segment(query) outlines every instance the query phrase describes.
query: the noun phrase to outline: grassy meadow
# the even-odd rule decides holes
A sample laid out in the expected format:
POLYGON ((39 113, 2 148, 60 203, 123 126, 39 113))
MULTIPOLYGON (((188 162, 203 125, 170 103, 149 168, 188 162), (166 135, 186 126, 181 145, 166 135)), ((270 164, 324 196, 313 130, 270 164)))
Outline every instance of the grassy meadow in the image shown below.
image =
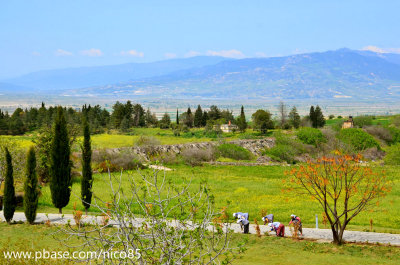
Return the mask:
MULTIPOLYGON (((323 229, 321 206, 308 196, 285 191, 289 177, 284 173, 295 165, 253 166, 204 165, 192 167, 182 163, 166 165, 173 171, 165 171, 166 176, 177 186, 183 186, 183 179, 191 179, 193 190, 197 188, 199 183, 206 180, 215 200, 216 209, 228 206, 229 217, 236 211, 249 212, 251 224, 256 217, 260 224, 262 210, 274 214, 275 220, 288 224, 291 213, 301 217, 305 227, 315 227, 315 214, 319 219, 319 227, 323 229)), ((287 238, 277 238, 273 236, 263 236, 259 238, 254 235, 242 235, 238 234, 233 237, 234 242, 245 236, 250 240, 246 245, 247 251, 232 264, 333 264, 397 264, 400 257, 400 248, 387 246, 348 244, 341 246, 305 240, 294 240, 287 238)), ((231 133, 216 137, 206 134, 200 129, 193 129, 176 137, 172 130, 163 130, 156 128, 133 128, 129 133, 121 134, 112 131, 92 136, 92 149, 98 149, 134 146, 140 136, 150 136, 158 140, 160 144, 176 144, 207 141, 245 139, 252 139, 260 137, 258 132, 249 129, 244 133, 231 133)), ((393 189, 378 205, 360 214, 352 220, 347 230, 370 231, 370 220, 374 221, 372 231, 379 232, 400 233, 400 166, 383 166, 379 161, 370 164, 374 171, 384 171, 393 184, 393 189)), ((14 250, 35 251, 44 249, 52 251, 59 250, 68 250, 52 237, 52 233, 56 231, 56 227, 42 225, 12 224, 0 223, 0 252, 14 250)), ((93 195, 110 201, 111 195, 108 173, 94 173, 93 195)), ((49 184, 41 188, 38 212, 51 213, 59 213, 52 204, 49 184)), ((76 204, 78 210, 84 210, 79 198, 80 194, 80 178, 76 177, 73 181, 72 192, 69 204, 63 209, 63 213, 72 213, 76 204)), ((35 134, 20 136, 1 136, 2 138, 10 140, 16 145, 24 149, 34 145, 35 134)), ((136 180, 140 174, 136 171, 124 171, 121 178, 124 187, 128 187, 128 177, 132 174, 136 180)), ((372 122, 384 125, 391 122, 388 117, 376 117, 372 122)), ((21 261, 12 261, 12 264, 47 264, 46 259, 39 262, 21 261)), ((327 126, 334 126, 340 123, 343 119, 327 120, 327 126)), ((76 143, 72 148, 74 152, 79 151, 79 144, 83 138, 78 137, 76 143)), ((228 162, 236 162, 233 158, 219 157, 217 161, 228 162)), ((52 264, 69 264, 65 261, 54 260, 52 264)), ((1 254, 0 264, 9 264, 1 254)), ((93 208, 88 212, 95 215, 100 213, 93 208)), ((141 173, 152 173, 151 169, 144 169, 141 173)), ((295 134, 294 130, 284 131, 289 134, 295 134)), ((16 211, 24 211, 21 207, 16 211)), ((20 191, 22 186, 15 188, 20 191)), ((241 162, 255 162, 243 160, 241 162)), ((116 177, 120 173, 113 173, 116 177)))
MULTIPOLYGON (((306 240, 295 240, 288 238, 279 238, 271 236, 263 236, 260 238, 254 235, 244 235, 249 238, 245 246, 247 250, 236 259, 233 263, 238 265, 257 264, 286 264, 290 265, 339 264, 397 264, 400 257, 400 248, 374 245, 366 245, 348 244, 340 246, 336 246, 328 243, 318 243, 306 240)), ((0 223, 0 230, 3 234, 0 238, 0 252, 9 251, 40 251, 44 249, 48 251, 76 251, 59 243, 52 235, 57 231, 57 227, 48 227, 44 225, 34 225, 20 224, 8 225, 4 223, 0 223)), ((62 264, 76 264, 65 260, 48 260, 42 259, 36 260, 6 260, 2 253, 0 256, 0 264, 46 264, 50 263, 55 265, 62 264)), ((241 239, 243 235, 234 235, 232 239, 232 244, 241 239)), ((71 238, 71 243, 79 243, 77 239, 71 238)))
MULTIPOLYGON (((217 209, 227 206, 230 213, 238 211, 249 212, 251 221, 257 218, 260 222, 261 210, 265 210, 269 213, 273 213, 277 221, 288 222, 292 213, 301 216, 304 225, 308 227, 315 227, 315 214, 319 216, 320 227, 323 227, 322 221, 322 209, 318 203, 311 200, 308 196, 285 192, 285 185, 283 181, 290 178, 284 174, 291 167, 277 166, 217 166, 207 165, 196 167, 192 167, 184 165, 169 166, 174 170, 165 173, 177 186, 182 185, 182 178, 191 178, 193 188, 197 188, 200 181, 206 180, 215 198, 217 209)), ((381 201, 379 205, 368 211, 362 213, 350 222, 349 229, 369 231, 369 223, 372 218, 374 225, 373 230, 380 232, 391 232, 400 233, 400 180, 400 167, 392 167, 386 166, 384 169, 394 185, 391 193, 381 201)), ((103 173, 94 174, 93 191, 95 195, 105 200, 111 196, 108 174, 103 173)), ((42 195, 39 201, 39 212, 58 213, 57 209, 52 206, 49 186, 45 186, 42 190, 42 195)), ((80 184, 77 178, 73 184, 70 204, 62 210, 66 213, 72 213, 75 202, 79 209, 84 210, 79 200, 80 184)), ((128 173, 138 177, 138 172, 124 172, 122 178, 123 186, 128 186, 128 173)), ((379 166, 374 170, 382 170, 379 166)), ((148 169, 142 172, 152 171, 148 169)))

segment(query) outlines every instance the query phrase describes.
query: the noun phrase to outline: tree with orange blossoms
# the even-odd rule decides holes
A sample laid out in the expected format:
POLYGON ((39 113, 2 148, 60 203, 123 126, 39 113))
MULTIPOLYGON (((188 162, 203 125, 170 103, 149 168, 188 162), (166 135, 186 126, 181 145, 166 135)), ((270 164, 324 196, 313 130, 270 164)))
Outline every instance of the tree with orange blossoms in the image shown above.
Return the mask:
POLYGON ((335 156, 319 158, 316 162, 308 161, 306 165, 301 165, 288 172, 292 177, 291 181, 296 189, 303 193, 308 194, 322 206, 325 214, 330 224, 333 235, 334 244, 343 244, 343 234, 350 221, 361 212, 372 206, 378 204, 380 199, 386 195, 391 189, 391 185, 383 172, 373 172, 371 168, 361 163, 361 155, 346 155, 336 152, 335 156))

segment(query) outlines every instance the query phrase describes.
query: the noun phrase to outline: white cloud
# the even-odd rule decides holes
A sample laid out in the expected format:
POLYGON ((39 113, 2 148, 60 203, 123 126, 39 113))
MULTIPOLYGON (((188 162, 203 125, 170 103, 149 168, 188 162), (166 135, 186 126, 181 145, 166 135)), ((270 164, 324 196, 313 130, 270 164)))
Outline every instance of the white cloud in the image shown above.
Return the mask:
POLYGON ((32 55, 35 56, 41 56, 41 53, 40 53, 36 51, 32 52, 32 55))
POLYGON ((85 50, 81 51, 81 54, 85 56, 96 57, 102 56, 103 54, 103 53, 100 49, 96 49, 92 48, 93 49, 85 50))
POLYGON ((127 51, 121 51, 121 53, 120 54, 124 56, 140 57, 144 57, 144 53, 143 52, 139 52, 135 50, 129 50, 127 51))
POLYGON ((367 51, 371 51, 377 53, 400 53, 400 48, 381 48, 376 46, 370 45, 369 46, 363 47, 362 50, 367 51))
POLYGON ((258 57, 262 58, 267 57, 266 53, 262 52, 257 52, 256 51, 255 56, 258 57))
POLYGON ((55 51, 55 55, 58 56, 72 56, 73 54, 73 53, 62 49, 58 49, 55 51))
POLYGON ((219 56, 231 58, 242 58, 246 57, 242 52, 238 50, 232 49, 233 50, 229 50, 213 51, 211 50, 207 51, 206 55, 211 56, 219 56))
POLYGON ((166 53, 164 54, 165 58, 170 59, 178 57, 177 56, 177 54, 173 53, 166 53))
POLYGON ((186 53, 184 57, 188 57, 186 58, 190 57, 193 57, 201 55, 201 53, 196 51, 190 51, 186 53))

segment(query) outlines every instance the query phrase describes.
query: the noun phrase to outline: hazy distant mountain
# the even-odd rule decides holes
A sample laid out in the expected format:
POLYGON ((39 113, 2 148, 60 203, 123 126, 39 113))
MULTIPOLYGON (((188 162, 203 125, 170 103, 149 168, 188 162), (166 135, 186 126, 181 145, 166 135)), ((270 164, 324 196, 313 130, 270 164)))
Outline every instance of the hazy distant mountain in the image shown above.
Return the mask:
POLYGON ((232 60, 227 58, 214 56, 199 56, 182 59, 173 59, 149 63, 132 63, 117 65, 94 67, 87 67, 49 70, 30 73, 13 79, 4 80, 4 82, 20 86, 25 86, 34 88, 40 91, 47 90, 55 90, 77 88, 112 84, 132 80, 157 76, 164 75, 181 70, 215 64, 225 60, 232 60))
POLYGON ((380 58, 384 59, 389 62, 397 64, 400 64, 400 54, 386 53, 377 53, 370 51, 356 51, 360 54, 366 56, 371 56, 380 58))
POLYGON ((21 93, 28 93, 32 91, 33 90, 32 88, 15 85, 14 84, 4 83, 0 82, 0 94, 5 93, 9 94, 10 93, 16 94, 21 93))
POLYGON ((347 49, 340 49, 335 51, 303 54, 281 57, 236 59, 236 60, 219 57, 198 57, 169 60, 151 63, 140 63, 110 66, 77 68, 37 72, 6 81, 16 87, 10 91, 18 91, 18 86, 34 88, 36 93, 47 90, 60 95, 82 97, 100 97, 110 99, 125 98, 138 99, 142 98, 187 99, 201 98, 210 99, 311 99, 315 98, 326 99, 400 99, 400 54, 380 54, 367 51, 355 51, 347 49))
POLYGON ((236 60, 222 61, 216 64, 193 69, 187 69, 156 77, 146 78, 129 82, 67 91, 68 95, 85 96, 83 95, 115 97, 178 98, 188 98, 199 97, 203 98, 236 99, 244 98, 253 99, 271 98, 294 99, 324 98, 329 99, 351 98, 355 100, 360 99, 369 99, 400 98, 400 64, 394 64, 395 56, 383 56, 345 49, 340 50, 272 58, 253 58, 236 60))

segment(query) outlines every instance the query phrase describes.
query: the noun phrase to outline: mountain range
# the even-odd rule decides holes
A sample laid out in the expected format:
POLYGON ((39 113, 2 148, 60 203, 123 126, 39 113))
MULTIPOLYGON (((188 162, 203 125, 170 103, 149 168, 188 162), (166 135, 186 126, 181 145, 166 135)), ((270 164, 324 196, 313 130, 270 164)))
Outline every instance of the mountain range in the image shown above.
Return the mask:
POLYGON ((185 99, 294 99, 349 99, 354 100, 367 99, 371 100, 400 99, 400 54, 378 53, 346 49, 341 49, 333 51, 309 53, 280 57, 233 59, 220 57, 204 56, 180 59, 174 59, 150 63, 134 63, 110 66, 75 68, 35 72, 16 78, 0 81, 0 93, 5 94, 29 91, 35 93, 54 94, 73 97, 128 98, 133 100, 142 98, 185 99))

